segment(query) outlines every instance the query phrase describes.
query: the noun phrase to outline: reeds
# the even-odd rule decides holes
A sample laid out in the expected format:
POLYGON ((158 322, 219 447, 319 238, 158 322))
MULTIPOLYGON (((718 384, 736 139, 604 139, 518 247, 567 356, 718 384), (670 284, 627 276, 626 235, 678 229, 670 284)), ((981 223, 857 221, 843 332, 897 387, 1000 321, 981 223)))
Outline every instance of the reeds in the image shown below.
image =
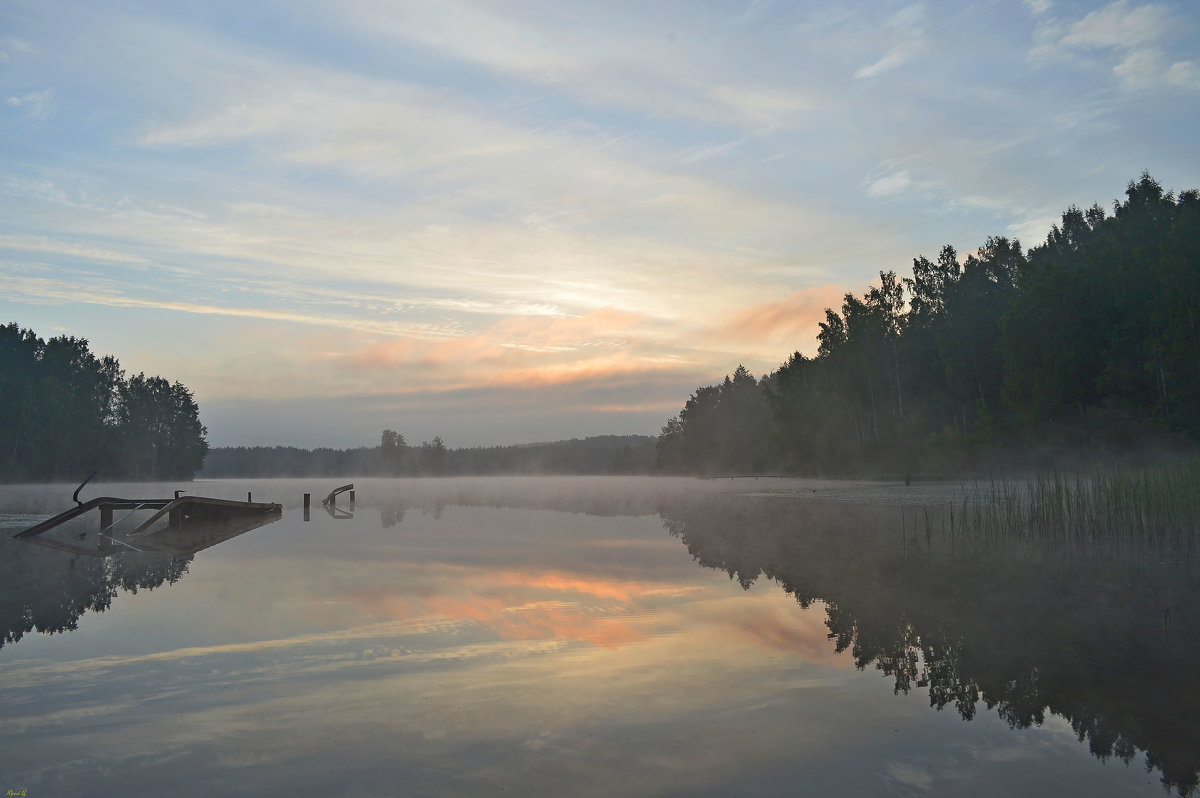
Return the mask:
MULTIPOLYGON (((992 480, 964 490, 961 500, 943 509, 940 529, 954 541, 1015 541, 1077 544, 1116 550, 1169 551, 1172 557, 1190 561, 1200 540, 1200 458, 1185 462, 1134 468, 1097 468, 1090 472, 1061 473, 1057 470, 1022 480, 992 480)), ((926 513, 926 536, 937 527, 935 520, 926 513)))

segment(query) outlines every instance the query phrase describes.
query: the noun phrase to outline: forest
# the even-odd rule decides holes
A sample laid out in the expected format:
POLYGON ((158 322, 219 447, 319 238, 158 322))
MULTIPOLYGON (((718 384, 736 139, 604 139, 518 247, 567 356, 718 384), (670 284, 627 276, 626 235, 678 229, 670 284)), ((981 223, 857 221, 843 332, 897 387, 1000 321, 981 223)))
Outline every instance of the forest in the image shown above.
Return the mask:
POLYGON ((381 432, 380 446, 345 449, 283 447, 219 447, 212 449, 200 475, 213 478, 241 477, 382 476, 447 476, 505 474, 637 474, 652 472, 656 455, 656 439, 651 436, 602 436, 554 442, 488 447, 447 448, 439 436, 415 446, 409 446, 401 433, 388 429, 381 432))
POLYGON ((915 257, 909 277, 886 270, 862 296, 846 293, 840 309, 826 309, 813 358, 795 351, 776 371, 757 379, 741 365, 720 384, 698 387, 678 414, 667 421, 658 440, 656 465, 659 472, 706 474, 765 473, 864 475, 947 474, 993 467, 1040 465, 1067 452, 1115 454, 1164 446, 1193 449, 1200 434, 1200 191, 1170 192, 1144 173, 1108 211, 1099 206, 1067 209, 1044 242, 1025 252, 1018 240, 992 236, 966 257, 945 245, 934 259, 915 257))
POLYGON ((28 482, 82 479, 95 470, 105 479, 191 479, 203 463, 209 444, 191 391, 180 383, 142 373, 127 378, 115 356, 94 356, 85 339, 63 335, 45 340, 11 322, 0 329, 0 482, 28 482))

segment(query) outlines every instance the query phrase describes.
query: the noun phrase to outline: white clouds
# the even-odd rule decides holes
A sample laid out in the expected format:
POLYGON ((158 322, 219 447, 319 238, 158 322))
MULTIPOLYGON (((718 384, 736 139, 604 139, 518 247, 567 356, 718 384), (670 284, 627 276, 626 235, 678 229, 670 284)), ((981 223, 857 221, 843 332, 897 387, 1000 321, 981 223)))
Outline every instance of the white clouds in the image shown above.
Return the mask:
POLYGON ((855 72, 855 78, 870 78, 891 70, 905 63, 915 51, 915 47, 906 42, 897 45, 884 54, 878 61, 863 67, 855 72))
MULTIPOLYGON (((600 4, 568 7, 557 3, 529 3, 503 11, 491 4, 462 0, 434 3, 376 3, 338 7, 366 29, 409 46, 419 46, 441 57, 479 65, 497 73, 550 88, 583 102, 657 116, 672 116, 748 130, 792 128, 813 104, 812 99, 794 89, 771 84, 737 69, 682 18, 669 28, 645 23, 600 4)), ((750 21, 764 9, 752 5, 745 20, 750 21)))
POLYGON ((1193 90, 1200 89, 1200 63, 1193 61, 1177 61, 1167 68, 1163 74, 1164 78, 1169 84, 1193 90))
POLYGON ((1053 4, 1048 0, 1023 0, 1034 16, 1042 16, 1049 12, 1053 4))
MULTIPOLYGON (((642 163, 606 138, 569 126, 557 129, 532 128, 448 94, 394 81, 380 81, 329 71, 301 69, 293 75, 271 72, 262 90, 238 86, 180 122, 165 120, 143 132, 141 144, 158 149, 239 145, 253 149, 262 165, 315 167, 368 186, 393 185, 407 197, 402 211, 343 218, 264 204, 238 203, 211 236, 187 235, 192 247, 229 256, 309 268, 318 272, 386 283, 399 274, 418 274, 425 286, 508 298, 520 291, 543 303, 579 310, 614 305, 659 315, 666 313, 665 286, 676 284, 675 269, 690 271, 686 290, 700 297, 748 247, 775 252, 809 232, 837 227, 823 212, 642 163)), ((746 141, 738 140, 678 150, 671 162, 686 165, 730 154, 746 141)), ((738 98, 744 106, 779 102, 767 94, 738 98)))
POLYGON ((13 108, 21 109, 24 113, 33 118, 42 119, 49 115, 54 97, 54 89, 48 89, 40 91, 28 93, 22 96, 11 96, 7 98, 6 105, 13 108))
POLYGON ((739 14, 730 19, 730 24, 735 25, 744 25, 752 23, 756 21, 774 4, 774 0, 750 0, 745 9, 739 14))
POLYGON ((924 13, 923 4, 917 3, 905 7, 891 17, 886 24, 888 40, 899 39, 880 58, 872 63, 862 67, 855 72, 855 78, 872 78, 897 68, 919 53, 924 43, 924 34, 922 28, 924 13))
POLYGON ((1030 55, 1034 60, 1043 62, 1072 53, 1110 54, 1120 59, 1112 68, 1112 74, 1120 86, 1128 90, 1139 91, 1167 88, 1200 91, 1200 67, 1195 60, 1171 58, 1166 52, 1165 45, 1176 23, 1166 6, 1154 4, 1132 5, 1126 0, 1117 0, 1070 24, 1048 19, 1035 30, 1035 43, 1030 55))
POLYGON ((0 235, 0 249, 14 249, 46 253, 61 254, 88 260, 100 260, 121 263, 142 264, 148 262, 143 258, 135 255, 98 248, 71 242, 57 241, 35 236, 20 236, 0 235))
POLYGON ((1165 7, 1156 5, 1144 5, 1131 8, 1125 0, 1117 0, 1104 8, 1087 14, 1083 19, 1071 25, 1060 43, 1068 47, 1085 48, 1111 48, 1128 49, 1156 42, 1169 28, 1169 16, 1165 7))
POLYGON ((1193 91, 1200 90, 1200 64, 1194 61, 1180 61, 1168 64, 1162 53, 1153 49, 1136 49, 1128 53, 1124 60, 1113 69, 1113 73, 1124 87, 1132 90, 1171 87, 1193 91))
POLYGON ((675 159, 684 163, 695 163, 714 158, 719 158, 732 152, 744 142, 744 140, 736 140, 727 142, 699 145, 686 148, 675 154, 675 159))
POLYGON ((32 47, 28 42, 10 36, 0 40, 0 59, 0 65, 12 62, 14 53, 18 55, 25 55, 34 52, 32 47))
POLYGON ((1045 241, 1052 226, 1060 221, 1060 216, 1046 215, 1010 224, 1006 230, 1006 235, 1010 238, 1018 239, 1026 250, 1039 245, 1045 241))
POLYGON ((866 189, 868 196, 879 198, 893 196, 903 192, 912 185, 912 180, 908 172, 901 170, 873 180, 868 185, 866 189))

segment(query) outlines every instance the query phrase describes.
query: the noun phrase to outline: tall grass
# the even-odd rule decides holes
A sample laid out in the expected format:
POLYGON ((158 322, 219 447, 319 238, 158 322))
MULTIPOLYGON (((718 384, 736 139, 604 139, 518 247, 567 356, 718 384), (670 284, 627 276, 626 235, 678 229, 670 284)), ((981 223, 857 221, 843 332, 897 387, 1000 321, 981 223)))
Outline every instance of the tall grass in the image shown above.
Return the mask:
MULTIPOLYGON (((1180 463, 1133 468, 1098 468, 1088 472, 1065 473, 1054 471, 1022 480, 995 480, 977 484, 965 491, 961 500, 943 511, 940 527, 954 540, 1046 542, 1091 545, 1118 550, 1141 550, 1170 551, 1172 557, 1190 561, 1200 543, 1200 458, 1180 463)), ((935 523, 926 513, 926 535, 935 523)))

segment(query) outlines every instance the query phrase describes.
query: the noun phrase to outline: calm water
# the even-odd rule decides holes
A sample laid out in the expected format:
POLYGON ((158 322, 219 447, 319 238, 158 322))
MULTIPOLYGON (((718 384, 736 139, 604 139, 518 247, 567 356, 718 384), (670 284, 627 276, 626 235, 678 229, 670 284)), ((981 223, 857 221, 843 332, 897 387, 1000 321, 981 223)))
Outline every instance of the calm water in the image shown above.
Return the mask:
MULTIPOLYGON (((921 505, 938 503, 937 492, 810 483, 491 479, 359 481, 353 511, 343 499, 335 518, 318 505, 335 480, 193 483, 192 493, 285 503, 282 519, 250 530, 199 531, 116 553, 96 532, 97 518, 53 534, 58 549, 9 539, 12 533, 69 505, 70 487, 0 488, 0 609, 5 625, 0 661, 0 787, 34 796, 273 795, 1131 795, 1187 792, 1200 769, 1200 597, 1194 569, 1156 556, 1129 563, 1078 552, 986 548, 927 534, 921 505), (299 507, 303 492, 315 495, 309 521, 299 507)), ((178 485, 85 487, 84 496, 166 495, 178 485)))

